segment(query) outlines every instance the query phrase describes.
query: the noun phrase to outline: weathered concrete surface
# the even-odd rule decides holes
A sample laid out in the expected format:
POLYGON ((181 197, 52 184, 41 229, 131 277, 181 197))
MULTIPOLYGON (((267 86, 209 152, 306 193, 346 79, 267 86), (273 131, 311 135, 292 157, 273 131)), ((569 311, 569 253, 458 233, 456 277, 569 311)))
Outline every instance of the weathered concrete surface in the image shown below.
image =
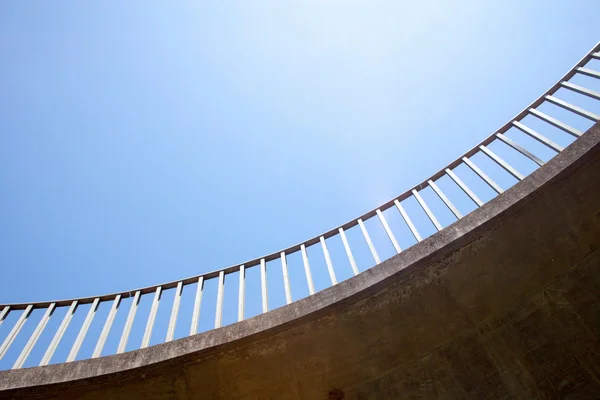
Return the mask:
POLYGON ((447 229, 359 276, 291 305, 235 325, 131 353, 52 366, 0 373, 0 398, 123 399, 399 399, 403 398, 450 399, 600 399, 600 125, 596 125, 573 145, 521 183, 447 229))

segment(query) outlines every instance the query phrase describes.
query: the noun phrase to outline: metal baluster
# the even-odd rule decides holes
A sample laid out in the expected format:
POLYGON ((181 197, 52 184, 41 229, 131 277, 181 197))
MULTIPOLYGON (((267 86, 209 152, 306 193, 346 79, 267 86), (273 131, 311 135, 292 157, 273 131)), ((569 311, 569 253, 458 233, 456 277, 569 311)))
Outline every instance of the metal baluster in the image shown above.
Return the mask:
POLYGON ((7 316, 9 314, 10 306, 5 306, 0 314, 0 326, 4 320, 7 316))
POLYGON ((244 320, 245 308, 245 266, 241 264, 239 275, 239 282, 238 305, 238 321, 244 320))
POLYGON ((261 281, 262 299, 262 312, 265 313, 268 311, 268 294, 267 287, 266 264, 264 258, 260 260, 261 281))
POLYGON ((119 293, 114 300, 110 311, 108 315, 93 353, 92 358, 95 358, 100 356, 115 318, 117 312, 120 305, 121 300, 121 296, 119 293))
POLYGON ((194 306, 191 324, 190 331, 190 335, 193 335, 197 333, 198 325, 200 314, 202 298, 204 285, 204 277, 202 276, 198 278, 197 288, 195 297, 194 306))
POLYGON ((528 158, 533 161, 540 166, 544 165, 544 161, 543 161, 533 154, 518 144, 516 143, 506 136, 502 134, 496 134, 497 138, 499 139, 528 158))
POLYGON ((396 239, 383 214, 380 210, 381 209, 377 209, 376 212, 381 223, 385 230, 387 235, 391 242, 397 253, 401 253, 401 248, 396 239))
POLYGON ((66 360, 66 362, 74 361, 83 342, 93 319, 98 308, 100 298, 95 298, 90 308, 77 337, 66 360))
POLYGON ((532 108, 527 111, 532 114, 553 126, 554 126, 576 137, 580 137, 582 134, 582 132, 566 124, 561 122, 554 118, 549 116, 542 112, 532 108))
POLYGON ((32 334, 29 339, 12 368, 15 369, 21 368, 35 345, 39 337, 46 326, 49 319, 53 313, 55 308, 55 303, 51 303, 44 314, 42 318, 39 322, 35 330, 32 334))
POLYGON ((28 318, 32 310, 33 305, 28 305, 21 315, 16 323, 0 347, 0 360, 1 360, 16 337, 22 328, 24 324, 28 318))
POLYGON ((309 294, 311 295, 315 293, 315 290, 311 272, 308 257, 306 250, 306 248, 304 244, 301 245, 301 250, 306 277, 309 290, 309 294))
POLYGON ((372 242, 368 232, 361 218, 358 218, 358 223, 365 239, 372 255, 377 265, 381 262, 377 252, 372 242))
POLYGON ((524 176, 516 170, 505 161, 494 153, 489 149, 482 145, 480 149, 494 161, 512 175, 519 180, 523 180, 524 176))
POLYGON ((128 315, 120 340, 117 350, 117 354, 123 353, 125 351, 128 340, 130 333, 135 317, 139 303, 141 292, 137 290, 132 301, 128 315))
POLYGON ((286 304, 290 304, 292 301, 291 290, 289 282, 288 269, 286 256, 285 252, 281 252, 280 255, 282 267, 282 271, 284 283, 284 287, 286 299, 286 304))
POLYGON ((490 178, 472 162, 472 161, 465 157, 462 158, 462 159, 468 167, 472 170, 480 177, 494 190, 498 193, 498 194, 503 193, 504 190, 494 181, 490 178))
POLYGON ((575 92, 582 94, 597 100, 600 100, 600 93, 583 87, 578 85, 573 84, 565 81, 560 84, 564 87, 575 92))
POLYGON ((600 79, 600 72, 591 69, 580 67, 578 69, 577 67, 577 72, 581 73, 581 74, 589 76, 595 78, 600 79))
POLYGON ((422 237, 421 236, 414 225, 412 221, 404 209, 400 202, 396 199, 394 203, 411 232, 417 241, 418 242, 422 241, 422 237))
POLYGON ((516 128, 550 148, 560 153, 564 148, 542 135, 530 128, 517 121, 513 121, 513 124, 516 128))
POLYGON ((183 286, 183 282, 179 281, 177 285, 175 292, 171 313, 167 332, 165 342, 168 342, 172 340, 174 336, 178 314, 182 294, 183 286))
POLYGON ((155 294, 145 329, 144 335, 142 341, 140 348, 144 348, 148 347, 151 338, 153 327, 158 309, 161 296, 162 292, 162 286, 158 286, 156 289, 155 294))
POLYGON ((428 217, 434 225, 437 230, 439 231, 443 228, 439 222, 420 195, 414 188, 412 192, 418 202, 423 210, 424 210, 428 217))
POLYGON ((477 205, 477 206, 481 206, 484 204, 478 197, 474 192, 472 192, 468 186, 451 170, 447 168, 445 171, 448 175, 477 205))
POLYGON ((222 269, 219 273, 218 283, 217 296, 216 308, 215 321, 215 328, 221 327, 222 323, 223 298, 224 290, 224 272, 222 269))
POLYGON ((324 256, 328 270, 330 278, 332 282, 332 285, 336 285, 337 281, 331 260, 329 252, 327 248, 325 240, 323 236, 320 236, 320 241, 322 248, 324 256))
POLYGON ((544 98, 554 104, 562 108, 572 112, 583 117, 591 120, 595 122, 600 121, 600 116, 597 115, 582 108, 573 105, 563 100, 557 98, 549 95, 544 98))
POLYGON ((429 185, 444 203, 458 219, 462 218, 462 215, 449 199, 446 196, 436 184, 432 180, 428 180, 429 185))
POLYGON ((71 304, 62 321, 52 340, 45 353, 39 365, 42 366, 47 365, 50 361, 67 328, 77 308, 78 304, 78 300, 74 300, 71 304))
POLYGON ((338 231, 342 239, 345 250, 353 271, 354 275, 358 275, 359 272, 354 258, 344 231, 343 228, 339 228, 338 231))

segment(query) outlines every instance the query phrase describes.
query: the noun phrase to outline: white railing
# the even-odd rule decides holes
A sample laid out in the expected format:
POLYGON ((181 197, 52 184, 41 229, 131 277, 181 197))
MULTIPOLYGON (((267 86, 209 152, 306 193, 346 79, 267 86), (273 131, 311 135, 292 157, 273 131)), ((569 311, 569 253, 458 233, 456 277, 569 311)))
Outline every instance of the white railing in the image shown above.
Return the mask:
POLYGON ((82 305, 91 304, 64 361, 69 362, 75 360, 101 303, 110 302, 111 306, 94 347, 91 358, 100 357, 119 311, 124 299, 131 299, 126 319, 122 327, 116 353, 126 352, 134 320, 142 318, 145 328, 142 340, 133 348, 143 348, 149 346, 162 296, 165 291, 174 291, 174 296, 165 341, 173 340, 183 292, 192 285, 196 285, 191 315, 190 335, 197 334, 205 282, 217 279, 217 289, 214 328, 219 328, 223 322, 224 285, 227 275, 239 273, 238 290, 237 321, 245 320, 245 303, 249 296, 259 297, 263 313, 269 312, 268 275, 267 262, 280 260, 285 303, 289 304, 295 300, 291 288, 287 256, 300 251, 309 295, 316 292, 307 249, 312 246, 321 246, 331 285, 337 284, 338 280, 327 243, 328 239, 339 236, 354 276, 360 272, 345 232, 358 227, 376 265, 382 261, 364 222, 373 218, 378 219, 396 253, 403 251, 383 212, 387 210, 398 213, 418 243, 425 237, 417 228, 402 202, 413 197, 438 232, 443 226, 420 193, 429 186, 457 220, 464 216, 436 182, 445 177, 469 197, 478 208, 484 204, 475 191, 464 182, 454 170, 462 164, 474 172, 482 184, 490 187, 497 195, 504 191, 472 158, 479 153, 488 158, 519 181, 526 176, 489 148, 492 143, 501 142, 540 167, 545 163, 531 151, 505 134, 511 129, 515 129, 534 139, 555 153, 562 151, 563 147, 522 123, 525 117, 532 116, 576 138, 582 135, 581 131, 539 110, 543 103, 551 103, 585 119, 597 122, 600 116, 556 97, 556 93, 561 88, 596 101, 600 101, 600 93, 570 82, 574 76, 581 75, 600 79, 600 72, 589 68, 588 63, 594 59, 600 59, 600 43, 588 53, 561 79, 546 92, 498 130, 460 157, 423 182, 359 217, 297 245, 236 265, 184 279, 124 292, 74 299, 29 303, 0 305, 0 325, 11 313, 19 314, 0 346, 0 360, 6 355, 25 325, 29 322, 33 310, 44 309, 36 326, 19 352, 13 351, 15 357, 11 368, 22 368, 56 310, 62 308, 67 310, 45 350, 38 365, 42 366, 51 362, 55 353, 75 315, 82 305), (260 290, 256 292, 246 291, 246 271, 257 266, 260 271, 260 290), (149 313, 142 316, 137 312, 140 302, 145 296, 153 298, 149 313))

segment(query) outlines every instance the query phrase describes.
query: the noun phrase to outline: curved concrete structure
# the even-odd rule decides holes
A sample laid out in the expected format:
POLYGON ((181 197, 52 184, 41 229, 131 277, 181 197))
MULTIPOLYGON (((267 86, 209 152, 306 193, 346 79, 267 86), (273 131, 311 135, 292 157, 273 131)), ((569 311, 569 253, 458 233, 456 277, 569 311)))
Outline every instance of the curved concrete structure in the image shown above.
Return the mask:
POLYGON ((487 398, 551 398, 598 399, 600 393, 600 124, 595 125, 573 144, 521 182, 447 228, 373 268, 314 295, 246 321, 160 345, 113 356, 40 367, 0 372, 0 398, 155 399, 250 399, 487 398))
MULTIPOLYGON (((327 242, 340 241, 353 275, 359 275, 359 269, 351 247, 357 243, 345 237, 348 232, 358 233, 364 240, 376 266, 380 264, 381 237, 372 239, 368 231, 380 225, 396 253, 404 252, 386 218, 400 217, 408 230, 398 236, 404 246, 416 243, 405 235, 412 235, 417 243, 433 231, 442 231, 432 243, 441 246, 440 239, 453 237, 447 226, 453 219, 446 214, 442 223, 438 218, 448 212, 460 221, 472 206, 481 207, 486 203, 478 196, 486 189, 498 194, 504 193, 505 187, 524 180, 527 174, 519 171, 526 162, 542 168, 550 158, 564 150, 563 146, 581 137, 591 124, 600 121, 600 115, 594 112, 600 97, 589 78, 600 79, 600 72, 595 69, 600 53, 600 42, 558 81, 518 114, 478 144, 425 180, 377 207, 343 224, 297 244, 245 262, 182 279, 114 293, 61 300, 0 304, 0 359, 0 368, 20 369, 30 366, 66 362, 66 366, 7 374, 7 390, 33 384, 46 385, 116 373, 158 363, 240 339, 249 340, 251 335, 262 334, 270 329, 281 328, 312 313, 329 311, 333 304, 322 299, 357 299, 368 295, 376 283, 385 277, 375 278, 381 272, 365 274, 338 290, 328 292, 253 322, 209 334, 203 334, 201 338, 116 358, 112 362, 69 363, 86 357, 91 359, 145 348, 162 340, 167 344, 174 339, 179 315, 190 313, 189 335, 194 336, 199 332, 201 309, 206 323, 207 311, 214 316, 214 329, 222 328, 225 302, 237 302, 237 322, 247 319, 245 302, 260 299, 262 313, 267 314, 279 301, 275 295, 269 300, 269 287, 280 288, 288 305, 298 300, 297 285, 292 292, 292 283, 306 286, 310 295, 317 293, 310 267, 320 249, 332 287, 337 285, 336 267, 340 268, 339 257, 334 264, 327 242), (286 258, 295 253, 301 257, 304 276, 291 279, 286 258), (207 282, 216 286, 214 310, 210 302, 202 308, 204 287, 207 282), (252 267, 260 276, 260 287, 247 284, 246 274, 252 267), (166 307, 170 308, 169 324, 156 324, 157 316, 166 307), (225 282, 230 285, 233 277, 238 290, 236 294, 225 294, 225 282), (139 332, 143 327, 143 337, 130 339, 132 330, 139 332), (141 302, 150 305, 148 312, 137 312, 141 302), (558 107, 568 112, 558 119, 554 115, 558 107), (53 327, 48 322, 61 315, 61 323, 53 327), (114 342, 107 344, 108 338, 119 335, 118 347, 114 342), (187 308, 182 295, 191 291, 196 295, 188 297, 187 308), (499 173, 511 175, 515 180, 507 182, 499 173), (51 378, 39 381, 39 375, 53 373, 51 378), (545 153, 535 148, 534 143, 545 147, 545 153), (423 216, 429 220, 431 230, 424 225, 423 216), (126 320, 116 318, 127 311, 126 320), (550 127, 562 132, 545 132, 550 127), (461 199, 456 190, 468 198, 461 199), (532 129, 536 122, 543 125, 532 129)), ((450 228, 466 232, 469 224, 455 223, 450 228)), ((405 255, 403 267, 418 260, 405 255)), ((419 254, 428 248, 421 246, 407 254, 419 254)), ((228 322, 232 319, 232 310, 228 307, 228 322)), ((479 211, 479 221, 486 220, 479 211)))

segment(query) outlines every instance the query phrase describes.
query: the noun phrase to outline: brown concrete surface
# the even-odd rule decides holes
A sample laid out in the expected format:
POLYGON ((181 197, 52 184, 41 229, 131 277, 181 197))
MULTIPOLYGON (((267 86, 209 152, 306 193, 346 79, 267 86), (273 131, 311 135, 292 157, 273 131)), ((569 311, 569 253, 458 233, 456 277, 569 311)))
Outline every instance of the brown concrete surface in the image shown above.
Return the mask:
POLYGON ((600 399, 600 127, 598 123, 577 142, 518 185, 441 232, 372 269, 320 293, 264 315, 211 332, 130 353, 39 368, 0 372, 0 398, 100 399, 476 399, 600 399))

